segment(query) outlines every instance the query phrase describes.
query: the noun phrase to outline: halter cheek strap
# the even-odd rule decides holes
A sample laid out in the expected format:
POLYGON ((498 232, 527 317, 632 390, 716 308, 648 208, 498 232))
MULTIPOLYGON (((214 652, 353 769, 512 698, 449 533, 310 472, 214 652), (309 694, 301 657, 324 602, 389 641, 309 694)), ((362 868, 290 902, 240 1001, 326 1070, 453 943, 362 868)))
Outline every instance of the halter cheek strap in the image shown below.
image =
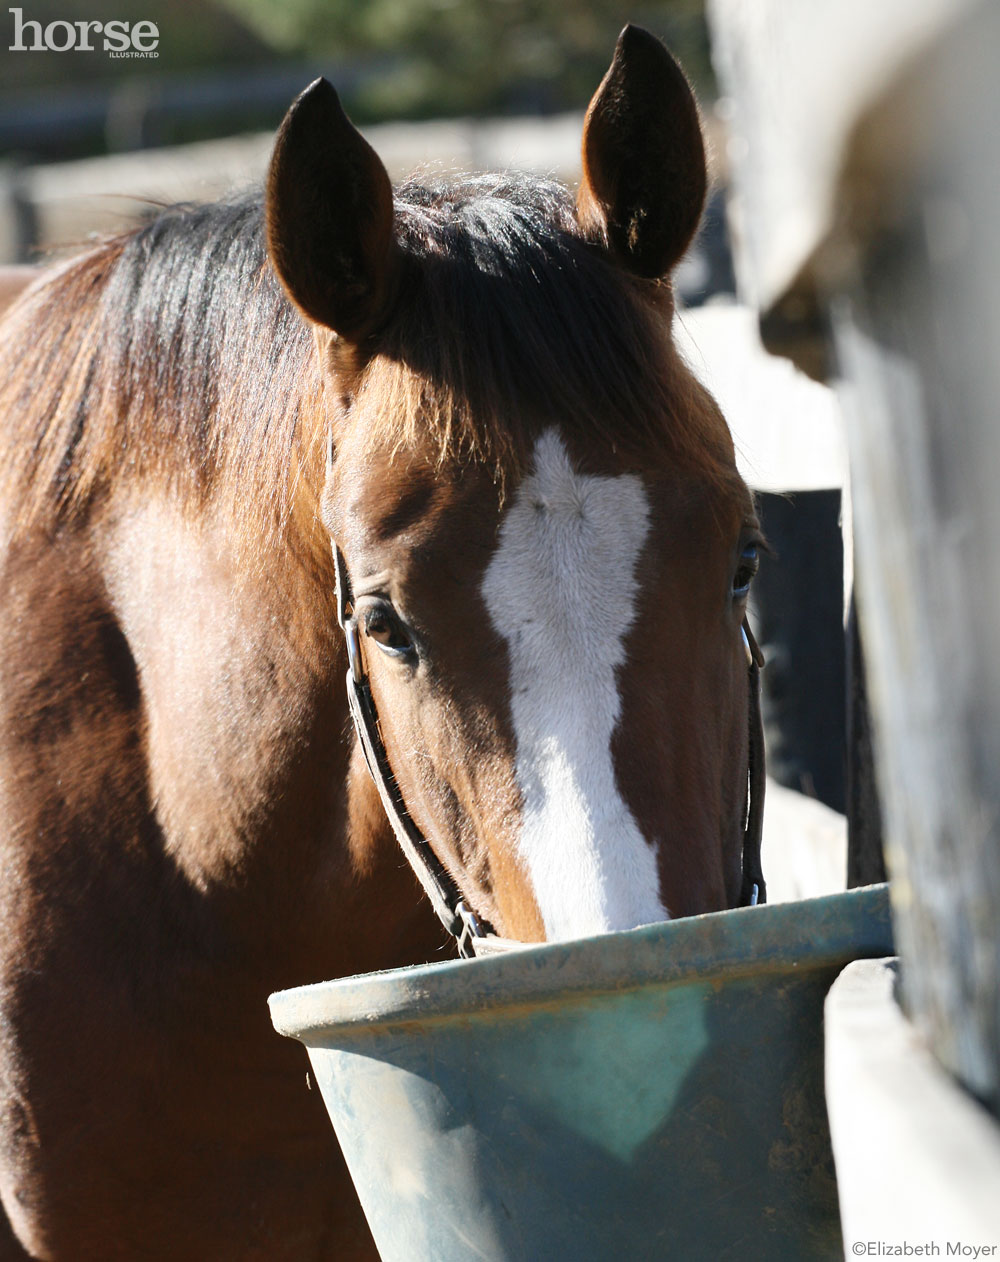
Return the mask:
POLYGON ((749 684, 749 708, 747 809, 744 829, 742 867, 741 906, 766 903, 766 885, 762 871, 761 848, 766 778, 764 737, 761 704, 760 670, 765 665, 765 660, 750 628, 748 620, 744 617, 742 625, 742 635, 747 657, 749 684))
POLYGON ((456 939, 460 956, 465 958, 518 945, 496 935, 489 924, 479 918, 465 902, 460 891, 408 811, 390 766, 382 737, 375 705, 360 649, 357 622, 353 615, 350 582, 340 549, 333 546, 336 573, 338 620, 346 638, 349 666, 346 680, 349 705, 354 726, 388 820, 403 852, 447 932, 456 939))
MULTIPOLYGON (((456 939, 459 954, 465 958, 504 951, 522 944, 501 937, 466 904, 457 885, 410 814, 390 766, 380 728, 377 712, 361 652, 349 578, 340 548, 333 546, 336 575, 338 620, 345 635, 349 665, 346 682, 352 720, 369 769, 391 827, 404 854, 446 930, 456 939)), ((745 618, 742 633, 747 655, 750 686, 748 788, 743 841, 741 905, 752 905, 767 900, 760 858, 764 789, 764 750, 760 703, 760 669, 764 660, 745 618)))

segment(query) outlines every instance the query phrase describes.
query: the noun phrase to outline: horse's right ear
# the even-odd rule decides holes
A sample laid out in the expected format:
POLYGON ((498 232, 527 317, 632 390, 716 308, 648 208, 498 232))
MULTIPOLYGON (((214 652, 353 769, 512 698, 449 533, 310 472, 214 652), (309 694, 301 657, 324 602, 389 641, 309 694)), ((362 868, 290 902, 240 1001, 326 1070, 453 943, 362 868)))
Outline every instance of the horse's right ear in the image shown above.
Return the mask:
POLYGON ((278 131, 269 169, 266 190, 266 223, 268 250, 275 269, 292 301, 308 318, 353 341, 365 335, 383 315, 392 291, 396 259, 393 231, 393 200, 390 179, 378 155, 350 122, 332 85, 319 77, 293 102, 278 131))

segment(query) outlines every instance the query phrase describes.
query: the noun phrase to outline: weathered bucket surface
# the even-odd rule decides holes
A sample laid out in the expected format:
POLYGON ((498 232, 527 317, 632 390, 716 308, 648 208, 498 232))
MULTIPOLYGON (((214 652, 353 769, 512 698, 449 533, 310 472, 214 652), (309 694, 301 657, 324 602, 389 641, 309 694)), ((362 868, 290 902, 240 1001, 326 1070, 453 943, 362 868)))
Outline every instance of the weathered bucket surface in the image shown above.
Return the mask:
POLYGON ((304 1042, 384 1262, 570 1262, 634 1259, 830 1259, 843 1256, 823 1084, 822 1010, 825 993, 845 962, 892 952, 886 886, 875 886, 814 900, 713 914, 582 941, 529 948, 510 955, 367 975, 281 992, 269 1000, 275 1028, 304 1042))

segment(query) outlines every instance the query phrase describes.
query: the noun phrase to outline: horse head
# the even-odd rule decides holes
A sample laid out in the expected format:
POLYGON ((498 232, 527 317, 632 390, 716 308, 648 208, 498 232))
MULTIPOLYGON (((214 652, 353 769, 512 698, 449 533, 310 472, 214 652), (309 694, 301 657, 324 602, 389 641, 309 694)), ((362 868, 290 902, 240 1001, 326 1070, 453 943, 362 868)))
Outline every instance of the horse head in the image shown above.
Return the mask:
MULTIPOLYGON (((270 258, 288 294, 313 329, 322 370, 329 455, 321 514, 343 570, 344 604, 394 789, 464 900, 500 933, 523 941, 568 938, 733 906, 742 900, 748 757, 748 648, 741 629, 760 538, 752 498, 738 472, 725 419, 673 347, 671 273, 697 229, 707 185, 698 110, 683 74, 657 39, 629 26, 588 110, 583 135, 583 177, 575 204, 555 184, 497 176, 392 187, 382 161, 345 116, 333 87, 319 79, 294 102, 278 135, 268 181, 266 213, 270 258)), ((352 807, 358 828, 372 815, 372 789, 358 773, 352 807)))

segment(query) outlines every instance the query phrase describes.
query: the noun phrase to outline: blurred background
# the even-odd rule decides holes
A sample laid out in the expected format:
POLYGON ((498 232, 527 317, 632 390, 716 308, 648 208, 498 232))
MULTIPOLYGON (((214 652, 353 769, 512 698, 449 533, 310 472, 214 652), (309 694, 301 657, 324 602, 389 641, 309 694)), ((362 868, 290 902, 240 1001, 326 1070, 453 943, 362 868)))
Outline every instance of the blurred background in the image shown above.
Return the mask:
MULTIPOLYGON (((74 50, 11 56, 4 39, 2 149, 32 157, 61 158, 227 135, 276 126, 292 92, 321 70, 333 78, 356 122, 423 118, 550 113, 583 107, 607 64, 609 50, 623 24, 622 7, 608 0, 500 0, 488 5, 456 0, 211 0, 23 0, 23 18, 46 25, 54 20, 153 21, 159 31, 158 57, 137 62, 74 50)), ((712 79, 705 22, 700 0, 675 0, 630 10, 628 17, 661 35, 678 52, 701 93, 712 95, 712 79)))

